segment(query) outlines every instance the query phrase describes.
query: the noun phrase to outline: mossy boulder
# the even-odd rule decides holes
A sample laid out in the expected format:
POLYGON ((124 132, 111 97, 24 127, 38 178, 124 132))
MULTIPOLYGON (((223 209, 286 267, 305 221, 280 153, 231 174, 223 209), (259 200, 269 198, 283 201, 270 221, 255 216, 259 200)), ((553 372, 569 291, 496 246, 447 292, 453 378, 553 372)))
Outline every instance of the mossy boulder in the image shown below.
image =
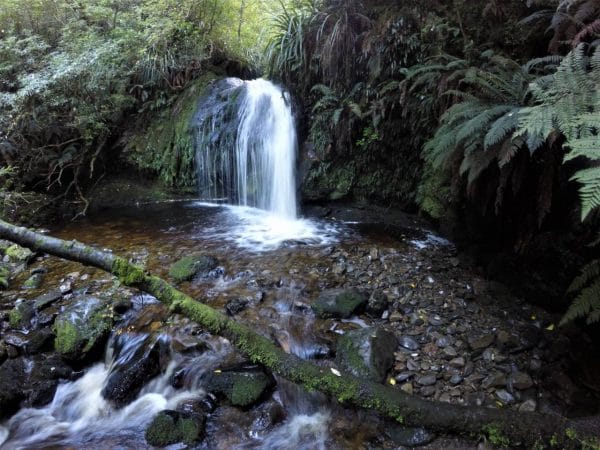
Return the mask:
POLYGON ((183 412, 171 410, 164 410, 159 413, 148 426, 145 433, 145 437, 148 444, 157 447, 163 447, 180 442, 191 445, 200 440, 204 434, 205 420, 205 416, 197 413, 183 412))
POLYGON ((323 291, 311 306, 316 315, 321 318, 348 318, 354 313, 358 311, 366 305, 368 298, 365 294, 355 289, 332 289, 323 291))
POLYGON ((16 244, 13 244, 5 250, 5 256, 8 256, 11 262, 20 263, 27 263, 31 261, 35 255, 32 251, 26 248, 20 246, 16 244))
POLYGON ((203 381, 203 385, 207 391, 220 395, 228 400, 231 405, 238 406, 244 408, 254 405, 263 398, 266 393, 274 384, 273 378, 257 367, 247 367, 245 368, 237 368, 225 370, 216 370, 208 374, 203 381))
POLYGON ((338 365, 347 371, 360 378, 366 378, 376 382, 384 382, 387 373, 394 361, 394 354, 397 344, 394 334, 378 327, 373 327, 352 331, 338 338, 336 356, 336 361, 338 365))
POLYGON ((104 347, 113 325, 113 316, 109 303, 92 296, 75 297, 73 304, 67 307, 56 319, 54 326, 54 331, 56 335, 55 344, 56 351, 67 360, 75 362, 85 362, 88 358, 93 356, 104 347))
POLYGON ((33 274, 29 277, 27 279, 23 284, 21 288, 24 289, 29 290, 38 289, 41 285, 43 283, 44 277, 44 273, 42 272, 38 272, 33 274))
POLYGON ((35 315, 35 312, 32 306, 27 302, 19 300, 16 303, 13 309, 9 313, 9 323, 12 329, 29 329, 32 324, 31 322, 35 315))
POLYGON ((185 256, 171 266, 169 273, 170 276, 178 282, 187 281, 191 280, 196 276, 208 275, 209 272, 218 266, 218 260, 212 256, 201 254, 195 254, 193 255, 185 256))

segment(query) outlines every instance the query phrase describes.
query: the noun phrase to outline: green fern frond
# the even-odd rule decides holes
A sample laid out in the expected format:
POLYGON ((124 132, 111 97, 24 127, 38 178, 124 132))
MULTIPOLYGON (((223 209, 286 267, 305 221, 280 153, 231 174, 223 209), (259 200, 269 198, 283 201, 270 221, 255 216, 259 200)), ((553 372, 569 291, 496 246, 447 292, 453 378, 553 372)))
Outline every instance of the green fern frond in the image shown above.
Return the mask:
MULTIPOLYGON (((581 290, 579 294, 570 306, 560 322, 560 326, 579 318, 587 316, 587 323, 590 324, 598 321, 600 309, 600 277, 596 276, 591 284, 581 290)), ((585 271, 589 265, 584 268, 585 271)))
POLYGON ((596 259, 587 264, 582 270, 580 275, 574 279, 569 287, 567 292, 572 293, 580 291, 592 281, 600 277, 600 259, 596 259))
POLYGON ((581 185, 579 191, 581 203, 581 220, 584 220, 594 208, 600 207, 600 166, 590 168, 577 171, 570 180, 579 182, 581 185))
POLYGON ((487 150, 491 147, 503 141, 509 133, 513 132, 518 124, 518 112, 520 108, 516 107, 512 107, 503 115, 493 122, 484 138, 484 150, 487 150))

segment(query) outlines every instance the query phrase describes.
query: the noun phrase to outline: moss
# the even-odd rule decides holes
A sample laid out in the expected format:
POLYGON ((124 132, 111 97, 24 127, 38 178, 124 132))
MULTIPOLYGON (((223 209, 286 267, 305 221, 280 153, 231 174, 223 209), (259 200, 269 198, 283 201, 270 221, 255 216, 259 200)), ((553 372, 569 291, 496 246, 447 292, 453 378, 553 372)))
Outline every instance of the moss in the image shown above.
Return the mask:
POLYGON ((128 286, 135 286, 144 282, 146 276, 144 272, 143 268, 130 263, 126 260, 120 257, 116 257, 113 264, 112 270, 112 274, 118 277, 120 282, 128 286))
POLYGON ((147 428, 145 434, 146 441, 152 446, 163 447, 180 442, 191 445, 198 441, 201 437, 203 433, 204 418, 198 415, 186 414, 175 411, 166 410, 159 413, 150 424, 147 428))
POLYGON ((9 313, 9 322, 11 327, 14 328, 18 328, 20 327, 23 320, 23 315, 21 311, 20 311, 18 307, 14 307, 9 313))
POLYGON ((347 318, 351 316, 358 308, 366 303, 366 297, 357 291, 349 288, 348 290, 323 292, 319 298, 312 304, 312 308, 319 317, 322 318, 336 317, 347 318))
POLYGON ((73 323, 65 321, 55 325, 54 330, 56 335, 55 342, 55 347, 56 351, 63 355, 69 355, 77 353, 79 340, 80 336, 76 327, 73 323))
POLYGON ((206 89, 209 83, 217 78, 215 74, 208 72, 175 98, 171 106, 160 111, 150 111, 141 115, 134 132, 125 149, 125 156, 130 163, 141 170, 149 170, 157 174, 165 186, 180 188, 196 188, 195 157, 190 125, 196 109, 198 99, 206 89))
POLYGON ((262 395, 269 385, 269 380, 263 373, 262 376, 252 376, 244 374, 240 374, 239 376, 236 376, 231 390, 230 400, 233 405, 244 407, 248 406, 256 402, 262 395))
POLYGON ((182 258, 172 265, 169 272, 170 276, 179 282, 191 280, 195 275, 201 272, 207 272, 215 268, 217 264, 216 259, 202 254, 197 254, 188 256, 182 258))
POLYGON ((423 174, 420 181, 417 193, 417 202, 422 210, 434 219, 439 219, 443 217, 447 210, 450 202, 450 180, 448 172, 441 169, 435 169, 429 164, 425 166, 423 174))
POLYGON ((21 247, 17 243, 7 248, 4 254, 9 257, 11 261, 20 262, 27 262, 31 260, 34 255, 29 249, 21 247))
POLYGON ((483 427, 483 430, 487 438, 490 443, 496 446, 503 447, 508 447, 511 441, 502 433, 497 425, 490 424, 483 427))

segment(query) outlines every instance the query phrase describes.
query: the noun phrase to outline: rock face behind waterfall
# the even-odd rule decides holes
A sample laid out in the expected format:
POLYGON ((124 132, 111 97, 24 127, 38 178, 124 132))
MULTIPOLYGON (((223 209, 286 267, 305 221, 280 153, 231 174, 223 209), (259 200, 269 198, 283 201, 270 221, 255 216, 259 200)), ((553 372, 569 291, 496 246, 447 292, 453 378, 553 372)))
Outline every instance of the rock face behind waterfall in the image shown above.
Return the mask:
POLYGON ((192 126, 197 165, 199 190, 202 198, 225 200, 230 203, 261 208, 287 218, 295 218, 297 209, 295 172, 297 141, 294 121, 288 96, 283 90, 268 81, 260 79, 249 81, 229 78, 215 83, 206 95, 200 99, 192 126))

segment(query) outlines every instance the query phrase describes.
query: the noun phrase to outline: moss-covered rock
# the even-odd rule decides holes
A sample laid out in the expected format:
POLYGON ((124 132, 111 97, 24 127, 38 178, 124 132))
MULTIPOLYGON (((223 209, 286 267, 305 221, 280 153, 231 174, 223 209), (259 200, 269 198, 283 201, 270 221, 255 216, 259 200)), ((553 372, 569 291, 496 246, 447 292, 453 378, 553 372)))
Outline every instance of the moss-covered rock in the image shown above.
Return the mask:
POLYGON ((153 446, 162 447, 180 442, 191 445, 200 440, 204 434, 205 416, 200 414, 168 410, 164 410, 159 413, 148 426, 145 433, 146 442, 153 446))
POLYGON ((4 255, 9 257, 10 261, 20 263, 28 263, 35 256, 33 252, 27 248, 21 247, 18 244, 14 244, 7 248, 4 255))
POLYGON ((38 272, 33 274, 29 277, 25 281, 22 286, 22 289, 26 289, 30 290, 39 288, 41 285, 43 281, 44 277, 44 273, 40 272, 38 272))
POLYGON ((323 291, 311 306, 319 318, 347 318, 360 309, 365 306, 368 300, 367 296, 363 293, 355 289, 334 289, 323 291))
POLYGON ((203 383, 207 391, 220 395, 226 398, 230 404, 244 408, 253 405, 263 398, 264 395, 274 384, 273 378, 261 370, 256 368, 239 368, 241 369, 221 370, 217 370, 210 373, 206 376, 203 383))
POLYGON ((354 375, 361 378, 366 378, 378 382, 383 382, 394 361, 394 352, 397 346, 397 342, 394 334, 380 328, 366 328, 358 330, 352 331, 338 338, 336 356, 336 361, 338 365, 354 375))
POLYGON ((127 142, 123 154, 126 162, 142 172, 151 172, 156 173, 165 186, 195 190, 196 185, 195 156, 191 126, 192 119, 196 110, 197 100, 205 91, 210 82, 218 78, 215 74, 208 72, 175 97, 167 100, 167 107, 159 111, 153 110, 139 114, 137 124, 127 133, 125 138, 127 142))
POLYGON ((54 326, 54 331, 56 335, 55 344, 56 351, 67 360, 78 362, 86 361, 89 356, 94 354, 98 350, 102 349, 113 325, 113 317, 109 304, 91 296, 78 297, 75 302, 64 310, 56 319, 54 326))
POLYGON ((196 254, 188 256, 182 258, 171 266, 169 274, 172 278, 179 282, 185 281, 189 281, 197 275, 205 275, 209 272, 217 267, 218 263, 217 259, 211 256, 200 254, 196 254))
POLYGON ((2 263, 0 261, 0 289, 8 289, 9 285, 10 275, 10 268, 2 263))
POLYGON ((21 301, 17 301, 14 307, 9 313, 9 323, 12 328, 17 329, 28 329, 31 325, 31 321, 35 315, 35 312, 32 306, 27 302, 21 301))

